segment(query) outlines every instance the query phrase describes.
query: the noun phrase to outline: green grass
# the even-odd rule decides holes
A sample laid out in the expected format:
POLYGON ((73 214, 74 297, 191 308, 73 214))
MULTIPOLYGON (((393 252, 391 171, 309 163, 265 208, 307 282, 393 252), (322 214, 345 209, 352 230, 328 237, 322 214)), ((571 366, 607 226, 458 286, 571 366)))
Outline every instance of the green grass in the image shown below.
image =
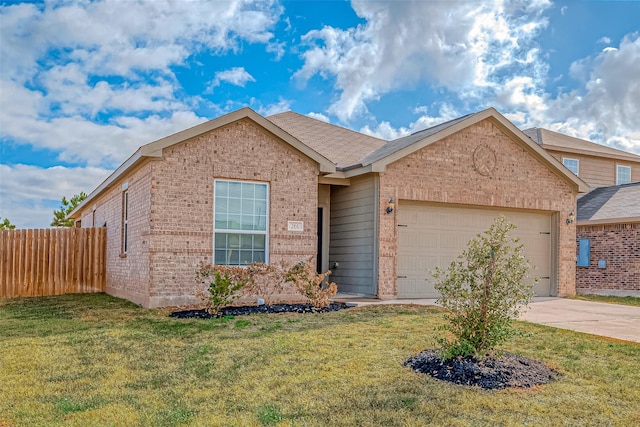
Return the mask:
POLYGON ((634 297, 628 296, 624 297, 618 296, 592 295, 576 295, 569 298, 575 299, 582 300, 615 304, 634 306, 640 306, 640 297, 634 297))
POLYGON ((146 310, 106 295, 72 295, 0 301, 0 426, 262 426, 407 426, 430 425, 457 426, 578 426, 640 425, 640 345, 525 323, 516 324, 525 335, 510 342, 503 349, 544 361, 561 372, 560 380, 533 390, 488 391, 441 382, 401 366, 408 356, 435 345, 438 327, 443 323, 442 311, 434 307, 376 306, 323 314, 291 315, 259 315, 216 320, 181 320, 168 318, 165 310, 146 310))

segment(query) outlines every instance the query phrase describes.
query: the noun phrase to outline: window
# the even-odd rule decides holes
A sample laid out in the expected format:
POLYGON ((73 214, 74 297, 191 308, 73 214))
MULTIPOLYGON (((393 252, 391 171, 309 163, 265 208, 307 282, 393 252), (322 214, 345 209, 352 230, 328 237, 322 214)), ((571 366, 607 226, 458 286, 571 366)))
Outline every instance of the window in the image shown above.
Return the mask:
POLYGON ((214 184, 214 264, 223 265, 245 265, 255 262, 268 262, 268 234, 268 188, 267 184, 248 182, 216 180, 214 184))
POLYGON ((579 239, 578 257, 577 262, 578 267, 590 267, 590 239, 579 239))
POLYGON ((564 158, 562 160, 564 166, 566 167, 577 176, 579 173, 579 161, 578 159, 564 158))
POLYGON ((616 167, 616 185, 627 184, 631 182, 631 167, 628 166, 618 165, 616 167))
POLYGON ((128 247, 128 189, 124 189, 122 192, 122 213, 121 236, 121 254, 126 254, 128 247))

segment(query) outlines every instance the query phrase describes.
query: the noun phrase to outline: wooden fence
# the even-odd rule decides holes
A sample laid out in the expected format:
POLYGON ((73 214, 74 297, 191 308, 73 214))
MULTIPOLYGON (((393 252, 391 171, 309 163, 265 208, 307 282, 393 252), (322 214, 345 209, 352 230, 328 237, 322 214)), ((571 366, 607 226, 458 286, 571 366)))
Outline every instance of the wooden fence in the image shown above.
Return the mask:
POLYGON ((9 298, 21 296, 43 296, 76 293, 104 292, 106 268, 106 228, 53 228, 45 229, 0 230, 0 298, 9 298))

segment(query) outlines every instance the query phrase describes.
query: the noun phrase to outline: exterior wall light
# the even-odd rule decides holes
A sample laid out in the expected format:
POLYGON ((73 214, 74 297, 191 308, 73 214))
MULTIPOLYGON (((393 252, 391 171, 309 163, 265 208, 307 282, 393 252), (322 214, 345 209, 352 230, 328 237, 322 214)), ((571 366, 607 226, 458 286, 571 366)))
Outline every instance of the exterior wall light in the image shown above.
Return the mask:
POLYGON ((395 203, 395 202, 393 198, 390 198, 386 209, 386 213, 389 214, 390 214, 394 211, 395 203))
POLYGON ((566 220, 566 224, 568 225, 574 222, 575 218, 575 215, 573 211, 572 210, 569 214, 568 218, 566 220))

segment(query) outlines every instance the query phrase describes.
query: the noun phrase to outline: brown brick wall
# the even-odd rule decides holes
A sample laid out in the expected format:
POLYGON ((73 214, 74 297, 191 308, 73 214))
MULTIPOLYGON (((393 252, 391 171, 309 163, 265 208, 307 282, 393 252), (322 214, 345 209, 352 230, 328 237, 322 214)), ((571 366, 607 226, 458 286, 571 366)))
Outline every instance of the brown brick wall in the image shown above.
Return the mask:
POLYGON ((150 282, 149 269, 149 227, 151 180, 151 163, 147 162, 116 182, 107 192, 87 206, 82 213, 82 227, 92 227, 91 219, 93 207, 95 207, 95 226, 101 226, 106 223, 107 233, 106 282, 106 293, 127 299, 148 307, 150 282), (128 183, 129 201, 128 230, 128 250, 126 256, 121 252, 122 218, 122 184, 128 183))
MULTIPOLYGON (((384 212, 389 199, 419 201, 465 205, 499 207, 542 211, 559 212, 558 219, 559 260, 557 294, 562 295, 575 294, 575 224, 568 225, 563 222, 568 214, 576 209, 576 197, 573 189, 567 181, 552 172, 525 149, 516 143, 491 121, 487 119, 418 151, 389 165, 384 173, 380 173, 380 188, 379 213, 384 212), (483 144, 491 148, 496 156, 495 168, 485 176, 475 170, 473 162, 474 149, 483 144)), ((399 204, 393 215, 380 215, 379 232, 380 245, 379 262, 379 297, 392 298, 396 296, 397 258, 397 211, 403 207, 399 204)))
POLYGON ((590 239, 591 250, 589 267, 577 267, 576 276, 576 287, 578 293, 586 294, 590 293, 640 295, 640 223, 628 223, 624 224, 592 225, 582 225, 577 227, 577 239, 590 239), (598 269, 598 260, 606 260, 606 268, 598 269))
POLYGON ((151 204, 150 235, 150 267, 151 273, 150 306, 161 306, 194 303, 195 272, 200 262, 212 262, 213 248, 213 179, 229 179, 269 183, 269 262, 292 264, 315 255, 318 188, 318 169, 317 164, 247 119, 243 119, 163 150, 164 161, 153 162, 150 185, 153 189, 151 204), (291 232, 286 229, 288 220, 304 222, 304 232, 291 232))

